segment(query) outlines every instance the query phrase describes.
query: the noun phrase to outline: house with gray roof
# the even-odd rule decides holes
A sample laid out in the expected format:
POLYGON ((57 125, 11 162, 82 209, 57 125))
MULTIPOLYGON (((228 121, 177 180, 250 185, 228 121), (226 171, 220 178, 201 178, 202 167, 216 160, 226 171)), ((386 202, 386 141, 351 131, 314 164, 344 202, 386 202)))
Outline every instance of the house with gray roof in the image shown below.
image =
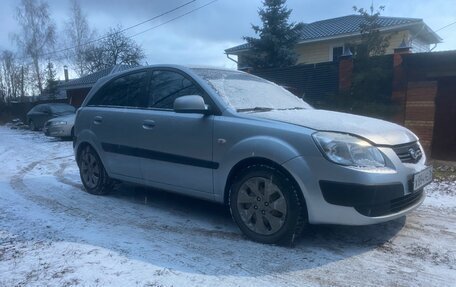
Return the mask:
MULTIPOLYGON (((341 17, 318 21, 304 25, 300 33, 299 41, 295 48, 298 55, 298 64, 310 64, 333 61, 343 54, 344 50, 354 46, 361 41, 360 26, 365 20, 361 15, 349 15, 341 17)), ((378 19, 379 30, 384 36, 391 35, 390 44, 386 51, 386 54, 392 54, 395 48, 398 48, 403 41, 411 47, 413 52, 429 52, 431 49, 431 45, 435 45, 443 41, 422 19, 413 18, 391 17, 380 16, 378 19)), ((250 46, 246 43, 224 50, 228 56, 233 55, 238 56, 238 68, 244 67, 243 56, 249 53, 250 46)))
POLYGON ((66 96, 70 104, 76 107, 80 106, 94 84, 100 79, 111 74, 123 71, 128 69, 133 68, 133 66, 125 65, 115 65, 115 66, 104 69, 91 74, 86 75, 76 79, 72 79, 61 83, 58 85, 58 89, 66 92, 66 96))

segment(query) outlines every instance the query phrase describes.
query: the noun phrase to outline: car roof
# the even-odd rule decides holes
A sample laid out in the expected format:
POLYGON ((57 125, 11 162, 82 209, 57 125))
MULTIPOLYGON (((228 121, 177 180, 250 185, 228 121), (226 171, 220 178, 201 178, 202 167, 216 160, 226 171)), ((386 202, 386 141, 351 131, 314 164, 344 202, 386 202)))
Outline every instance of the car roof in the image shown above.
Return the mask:
POLYGON ((196 69, 205 69, 227 71, 243 73, 244 72, 233 69, 229 69, 221 67, 211 66, 188 65, 168 64, 155 64, 157 65, 153 65, 139 66, 128 69, 113 73, 99 79, 98 81, 103 82, 104 82, 120 75, 126 74, 131 72, 143 70, 147 69, 166 68, 178 69, 191 74, 191 70, 196 69))

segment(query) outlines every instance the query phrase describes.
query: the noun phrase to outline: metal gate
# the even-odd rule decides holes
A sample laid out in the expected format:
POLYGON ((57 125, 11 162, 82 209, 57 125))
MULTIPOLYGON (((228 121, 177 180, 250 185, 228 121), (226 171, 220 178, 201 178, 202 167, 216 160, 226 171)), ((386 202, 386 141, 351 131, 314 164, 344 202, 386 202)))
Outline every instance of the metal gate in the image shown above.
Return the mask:
POLYGON ((435 102, 436 106, 434 128, 432 146, 432 157, 435 159, 451 161, 456 161, 456 77, 450 77, 446 78, 442 78, 438 80, 438 87, 437 96, 435 102))

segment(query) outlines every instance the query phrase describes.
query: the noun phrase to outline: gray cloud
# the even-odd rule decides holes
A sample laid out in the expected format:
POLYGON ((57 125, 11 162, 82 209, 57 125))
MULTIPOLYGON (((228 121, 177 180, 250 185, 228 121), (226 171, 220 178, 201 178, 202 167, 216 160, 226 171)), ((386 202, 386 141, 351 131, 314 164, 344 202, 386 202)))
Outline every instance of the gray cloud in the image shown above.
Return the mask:
MULTIPOLYGON (((223 50, 231 46, 242 43, 242 36, 253 35, 251 23, 259 24, 257 12, 258 8, 261 4, 261 0, 220 0, 213 4, 187 16, 150 31, 134 38, 138 43, 142 44, 147 55, 148 64, 159 63, 175 63, 221 65, 234 68, 234 64, 224 56, 223 50)), ((186 0, 151 1, 147 0, 80 0, 81 7, 88 16, 89 24, 102 34, 110 27, 120 24, 126 27, 147 19, 187 2, 186 0)), ((456 20, 456 6, 453 0, 411 0, 401 1, 385 0, 374 3, 384 5, 386 9, 383 14, 390 16, 422 18, 432 29, 437 29, 456 20)), ((367 7, 371 1, 359 0, 342 0, 338 1, 328 0, 289 0, 287 6, 293 9, 292 20, 296 22, 309 22, 351 14, 353 5, 367 7)), ((19 0, 4 0, 0 12, 0 49, 8 48, 15 49, 8 35, 18 30, 14 17, 14 7, 18 5, 19 0)), ((69 1, 48 1, 56 24, 62 31, 64 22, 68 16, 69 1)), ((209 2, 209 0, 198 0, 184 8, 169 15, 131 30, 127 34, 131 35, 153 26, 199 6, 209 2)), ((438 33, 444 38, 445 43, 440 45, 438 49, 446 50, 451 49, 456 49, 456 24, 438 33)))

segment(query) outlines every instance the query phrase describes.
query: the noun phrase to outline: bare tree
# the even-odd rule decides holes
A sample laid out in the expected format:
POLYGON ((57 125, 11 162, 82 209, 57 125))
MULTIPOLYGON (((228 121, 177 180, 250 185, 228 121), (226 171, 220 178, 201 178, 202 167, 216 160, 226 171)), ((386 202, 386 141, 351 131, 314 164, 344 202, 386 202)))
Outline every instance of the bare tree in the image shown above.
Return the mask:
POLYGON ((6 102, 6 89, 4 85, 3 76, 3 74, 1 70, 0 71, 0 107, 1 105, 1 104, 6 102))
POLYGON ((71 0, 70 16, 70 20, 65 23, 65 29, 67 37, 67 46, 74 46, 75 48, 71 50, 69 55, 71 60, 73 63, 74 69, 78 75, 78 76, 82 76, 86 71, 86 66, 84 63, 84 57, 85 53, 90 46, 85 45, 94 38, 95 31, 90 28, 88 23, 86 14, 83 13, 79 4, 76 0, 71 0))
POLYGON ((379 17, 381 16, 381 12, 385 10, 385 6, 379 6, 376 12, 372 3, 368 10, 363 8, 358 8, 357 6, 353 6, 353 10, 359 14, 363 18, 363 22, 359 25, 361 36, 361 43, 357 44, 356 55, 357 58, 364 58, 366 59, 370 56, 375 56, 384 55, 389 45, 389 42, 391 38, 391 34, 386 36, 381 34, 380 30, 379 17))
POLYGON ((0 55, 1 63, 1 78, 2 82, 1 84, 3 88, 4 97, 10 100, 16 100, 20 94, 22 82, 21 81, 21 69, 17 62, 16 58, 13 52, 8 50, 4 50, 0 55))
POLYGON ((86 69, 91 72, 95 72, 118 64, 131 65, 139 65, 141 61, 145 56, 142 47, 133 40, 122 33, 122 27, 118 26, 117 28, 111 28, 108 33, 107 36, 96 45, 93 45, 86 50, 84 60, 86 69))
POLYGON ((43 90, 43 85, 41 63, 44 54, 52 49, 55 42, 55 25, 50 16, 48 2, 29 0, 22 0, 16 11, 16 19, 20 27, 20 33, 14 35, 13 37, 24 55, 31 58, 37 88, 41 94, 43 90))

